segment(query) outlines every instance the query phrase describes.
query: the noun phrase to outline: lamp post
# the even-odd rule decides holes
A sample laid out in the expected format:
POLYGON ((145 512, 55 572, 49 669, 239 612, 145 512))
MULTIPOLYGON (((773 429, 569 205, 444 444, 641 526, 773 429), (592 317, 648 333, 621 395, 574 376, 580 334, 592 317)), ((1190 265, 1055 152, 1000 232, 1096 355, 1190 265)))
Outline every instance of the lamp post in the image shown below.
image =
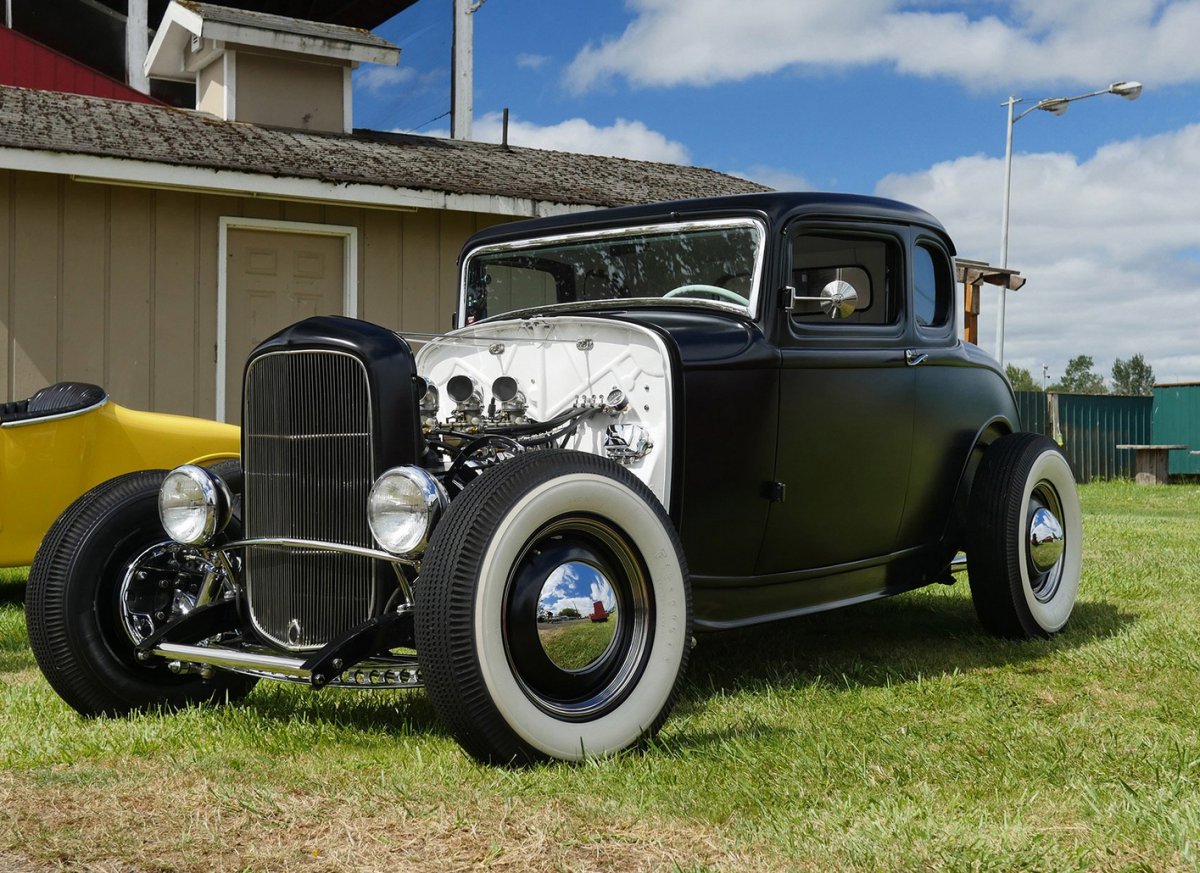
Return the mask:
MULTIPOLYGON (((1003 105, 1007 106, 1004 191, 1002 215, 1001 256, 1000 267, 1007 268, 1011 184, 1013 128, 1016 122, 1036 110, 1044 110, 1056 115, 1063 115, 1071 102, 1105 94, 1114 94, 1130 100, 1138 99, 1143 87, 1139 82, 1121 81, 1112 84, 1104 89, 1068 97, 1044 98, 1014 116, 1014 106, 1025 101, 1012 95, 1003 105)), ((1000 287, 996 341, 996 358, 1003 367, 1004 361, 1004 349, 1006 298, 1006 288, 1000 287)))

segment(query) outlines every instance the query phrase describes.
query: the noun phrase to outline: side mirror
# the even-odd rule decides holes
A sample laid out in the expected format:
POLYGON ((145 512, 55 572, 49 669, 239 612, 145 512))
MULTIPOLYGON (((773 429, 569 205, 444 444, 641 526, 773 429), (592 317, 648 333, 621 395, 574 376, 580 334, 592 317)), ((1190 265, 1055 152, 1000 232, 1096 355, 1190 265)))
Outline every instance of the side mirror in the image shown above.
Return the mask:
POLYGON ((858 293, 854 286, 843 280, 833 280, 824 286, 819 296, 799 296, 793 286, 786 287, 785 306, 791 311, 795 311, 799 302, 818 302, 822 310, 833 319, 846 318, 856 310, 858 302, 858 293))

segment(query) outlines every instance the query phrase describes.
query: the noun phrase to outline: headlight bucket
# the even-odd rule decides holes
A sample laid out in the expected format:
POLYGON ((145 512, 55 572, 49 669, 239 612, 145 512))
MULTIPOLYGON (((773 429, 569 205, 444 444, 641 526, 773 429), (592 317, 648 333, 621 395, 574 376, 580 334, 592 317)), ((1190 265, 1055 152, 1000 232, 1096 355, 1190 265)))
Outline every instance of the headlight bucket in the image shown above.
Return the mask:
POLYGON ((176 542, 191 545, 205 545, 224 530, 232 515, 233 498, 229 488, 222 479, 204 468, 189 464, 177 467, 168 473, 160 488, 158 500, 159 517, 165 531, 176 542))
POLYGON ((450 502, 442 483, 421 467, 402 466, 389 469, 379 476, 372 487, 368 499, 367 512, 368 522, 373 536, 380 547, 391 554, 408 556, 422 552, 428 543, 432 531, 450 502))

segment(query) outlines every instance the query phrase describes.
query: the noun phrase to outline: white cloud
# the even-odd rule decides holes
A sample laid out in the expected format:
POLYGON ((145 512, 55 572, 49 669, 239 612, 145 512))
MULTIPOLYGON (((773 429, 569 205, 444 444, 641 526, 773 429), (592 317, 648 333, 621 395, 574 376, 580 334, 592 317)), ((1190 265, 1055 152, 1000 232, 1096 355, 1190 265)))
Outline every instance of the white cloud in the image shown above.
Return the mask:
POLYGON ((754 164, 741 171, 733 171, 732 175, 768 186, 778 191, 806 191, 815 190, 815 186, 805 177, 787 169, 760 164, 754 164))
POLYGON ((416 71, 409 67, 403 67, 372 65, 365 68, 355 77, 354 82, 356 86, 373 94, 394 87, 411 83, 416 77, 416 71))
POLYGON ((550 606, 551 613, 560 614, 563 609, 569 607, 577 610, 582 617, 591 614, 594 606, 593 602, 585 597, 574 597, 561 599, 550 606))
POLYGON ((721 0, 627 0, 636 16, 622 35, 586 45, 568 68, 568 84, 581 91, 618 75, 641 86, 706 85, 794 68, 812 72, 838 71, 870 65, 885 65, 912 75, 949 78, 977 85, 1081 84, 1088 87, 1118 79, 1147 79, 1159 85, 1200 80, 1200 54, 1193 45, 1200 30, 1200 0, 1012 0, 1006 17, 944 10, 944 5, 900 0, 743 0, 738 4, 721 0))
MULTIPOLYGON (((510 116, 508 141, 511 145, 578 153, 621 157, 681 164, 689 163, 689 153, 685 146, 648 127, 643 122, 618 119, 609 126, 597 126, 582 118, 573 118, 552 125, 542 126, 510 116)), ((499 143, 502 139, 502 114, 489 113, 473 121, 472 138, 479 141, 499 143)))
MULTIPOLYGON (((1110 144, 1084 160, 1062 153, 1016 154, 1013 168, 1009 264, 1029 279, 1024 289, 1009 295, 1006 322, 1006 360, 1028 368, 1040 379, 1042 362, 1049 364, 1051 381, 1061 377, 1067 359, 1089 353, 1107 379, 1113 359, 1142 353, 1161 381, 1200 380, 1200 199, 1192 195, 1200 188, 1200 124, 1171 133, 1110 144)), ((962 256, 999 263, 1003 161, 974 155, 936 165, 923 172, 885 177, 877 186, 877 193, 916 204, 942 219, 962 256)), ((986 286, 981 317, 981 345, 990 351, 994 348, 997 291, 986 286)))
POLYGON ((548 56, 539 54, 525 53, 519 53, 516 58, 516 65, 520 68, 524 69, 539 70, 551 59, 548 56))

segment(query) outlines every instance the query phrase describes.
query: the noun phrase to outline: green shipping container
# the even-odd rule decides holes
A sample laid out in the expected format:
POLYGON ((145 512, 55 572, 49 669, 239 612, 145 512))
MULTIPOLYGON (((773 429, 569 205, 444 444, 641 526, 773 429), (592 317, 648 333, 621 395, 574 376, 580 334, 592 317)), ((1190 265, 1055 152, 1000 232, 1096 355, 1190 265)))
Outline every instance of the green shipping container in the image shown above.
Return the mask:
MULTIPOLYGON (((1161 445, 1187 445, 1191 451, 1200 451, 1200 383, 1157 384, 1154 388, 1154 404, 1152 420, 1153 443, 1161 445)), ((1171 474, 1200 474, 1200 455, 1194 455, 1187 451, 1174 451, 1170 453, 1169 470, 1171 474)))

